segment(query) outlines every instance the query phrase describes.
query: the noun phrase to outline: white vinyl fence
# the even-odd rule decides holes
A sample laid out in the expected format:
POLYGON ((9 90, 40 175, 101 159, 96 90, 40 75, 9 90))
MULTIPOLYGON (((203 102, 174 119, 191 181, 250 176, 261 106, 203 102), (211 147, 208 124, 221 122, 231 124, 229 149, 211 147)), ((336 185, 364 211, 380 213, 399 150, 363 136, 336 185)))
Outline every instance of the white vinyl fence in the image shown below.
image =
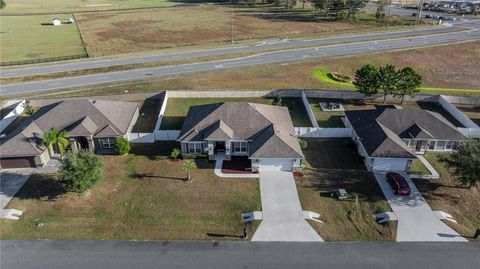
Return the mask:
POLYGON ((444 97, 444 96, 440 95, 438 99, 438 103, 448 112, 463 125, 467 128, 480 128, 476 124, 461 111, 457 108, 444 97))
POLYGON ((319 127, 312 109, 309 104, 308 100, 305 94, 305 91, 302 90, 301 95, 302 100, 305 108, 307 112, 308 116, 313 127, 319 127))
POLYGON ((177 139, 179 135, 180 131, 181 130, 155 130, 154 135, 155 133, 155 140, 160 141, 172 141, 177 139))
POLYGON ((465 136, 469 138, 480 138, 480 128, 457 128, 457 130, 463 134, 465 136))
POLYGON ((351 137, 352 128, 331 128, 309 127, 295 127, 295 133, 298 137, 327 138, 332 138, 351 137))
POLYGON ((128 140, 132 143, 154 143, 155 139, 155 137, 154 133, 128 133, 127 136, 128 140))
POLYGON ((3 107, 13 106, 16 102, 18 102, 7 115, 1 119, 0 124, 0 133, 4 131, 18 116, 22 114, 25 108, 26 100, 17 100, 13 101, 10 101, 6 103, 3 107))

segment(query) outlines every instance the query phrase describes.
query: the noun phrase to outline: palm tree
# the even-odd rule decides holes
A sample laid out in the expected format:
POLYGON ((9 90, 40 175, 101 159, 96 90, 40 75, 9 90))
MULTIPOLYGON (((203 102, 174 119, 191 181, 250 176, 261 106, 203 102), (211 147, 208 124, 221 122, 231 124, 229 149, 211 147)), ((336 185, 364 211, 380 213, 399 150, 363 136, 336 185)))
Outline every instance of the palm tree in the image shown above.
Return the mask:
POLYGON ((54 128, 51 129, 51 130, 44 133, 42 137, 42 144, 46 147, 48 148, 49 152, 52 156, 53 150, 52 146, 57 145, 62 156, 64 154, 64 150, 69 144, 68 136, 69 137, 70 136, 69 132, 64 130, 60 131, 59 131, 54 128))
POLYGON ((171 153, 170 155, 172 159, 176 161, 178 157, 181 153, 181 152, 178 148, 174 148, 171 153))
POLYGON ((196 163, 190 160, 184 160, 181 165, 181 169, 187 172, 187 181, 191 181, 191 172, 190 174, 191 169, 195 169, 197 168, 196 163))

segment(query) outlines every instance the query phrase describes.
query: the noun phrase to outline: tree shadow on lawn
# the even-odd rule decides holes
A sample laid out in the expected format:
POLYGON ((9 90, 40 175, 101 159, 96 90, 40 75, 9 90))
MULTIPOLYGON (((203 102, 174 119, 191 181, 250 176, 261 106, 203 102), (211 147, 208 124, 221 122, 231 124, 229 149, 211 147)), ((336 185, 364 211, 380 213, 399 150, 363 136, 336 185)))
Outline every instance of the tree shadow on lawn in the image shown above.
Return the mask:
MULTIPOLYGON (((305 182, 301 184, 305 188, 310 188, 318 192, 321 197, 331 197, 331 192, 337 189, 345 189, 351 198, 357 195, 362 199, 370 202, 385 201, 385 198, 372 173, 367 171, 340 169, 318 169, 315 171, 310 170, 306 172, 305 182)), ((333 196, 332 199, 336 199, 333 196)))
POLYGON ((14 198, 23 199, 31 199, 49 201, 54 201, 60 196, 66 193, 65 189, 53 175, 43 174, 33 174, 16 194, 14 198))
POLYGON ((175 180, 186 181, 187 178, 185 177, 172 177, 166 176, 156 175, 152 173, 137 173, 135 172, 128 175, 132 178, 145 180, 146 179, 170 179, 175 180))

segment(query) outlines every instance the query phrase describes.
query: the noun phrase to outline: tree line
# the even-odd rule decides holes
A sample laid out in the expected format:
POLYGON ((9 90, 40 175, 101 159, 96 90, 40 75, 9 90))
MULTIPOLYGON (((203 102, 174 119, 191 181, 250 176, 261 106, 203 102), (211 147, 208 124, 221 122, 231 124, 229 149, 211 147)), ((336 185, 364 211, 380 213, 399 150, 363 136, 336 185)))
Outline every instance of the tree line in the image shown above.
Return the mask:
POLYGON ((388 95, 393 95, 393 97, 401 97, 401 102, 403 105, 405 96, 415 96, 413 95, 421 90, 419 88, 422 82, 422 78, 412 67, 406 67, 397 70, 395 66, 389 64, 385 66, 378 68, 368 63, 356 71, 355 76, 355 81, 352 83, 357 87, 358 91, 368 97, 374 94, 383 93, 384 97, 384 104, 388 95))
MULTIPOLYGON (((305 10, 306 5, 313 9, 317 14, 326 16, 333 19, 338 20, 346 19, 350 21, 355 21, 359 18, 357 16, 361 9, 365 7, 369 0, 259 0, 261 1, 253 0, 241 0, 247 7, 256 7, 258 3, 264 5, 268 4, 277 7, 283 7, 287 10, 291 11, 301 3, 301 8, 305 10)), ((387 6, 391 5, 391 0, 379 0, 375 3, 377 6, 377 10, 375 16, 378 21, 384 21, 387 15, 386 12, 387 6)))

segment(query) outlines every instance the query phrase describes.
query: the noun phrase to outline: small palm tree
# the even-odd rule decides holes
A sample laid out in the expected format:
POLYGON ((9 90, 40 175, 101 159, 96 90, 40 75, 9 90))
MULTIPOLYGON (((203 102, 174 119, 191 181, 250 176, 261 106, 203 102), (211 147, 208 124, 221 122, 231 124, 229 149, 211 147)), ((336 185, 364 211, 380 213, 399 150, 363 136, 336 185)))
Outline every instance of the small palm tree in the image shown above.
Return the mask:
POLYGON ((42 144, 46 147, 48 148, 50 154, 54 153, 53 152, 52 146, 57 145, 62 156, 64 153, 65 147, 69 146, 69 142, 68 137, 70 136, 69 132, 64 130, 60 131, 59 131, 54 128, 53 128, 49 131, 44 133, 42 137, 42 144))
POLYGON ((182 153, 181 152, 178 148, 174 148, 171 153, 170 155, 173 160, 177 160, 178 156, 182 153))
POLYGON ((192 181, 191 176, 191 171, 192 169, 196 169, 197 168, 196 163, 190 160, 185 160, 181 165, 181 169, 187 172, 187 181, 192 181))

